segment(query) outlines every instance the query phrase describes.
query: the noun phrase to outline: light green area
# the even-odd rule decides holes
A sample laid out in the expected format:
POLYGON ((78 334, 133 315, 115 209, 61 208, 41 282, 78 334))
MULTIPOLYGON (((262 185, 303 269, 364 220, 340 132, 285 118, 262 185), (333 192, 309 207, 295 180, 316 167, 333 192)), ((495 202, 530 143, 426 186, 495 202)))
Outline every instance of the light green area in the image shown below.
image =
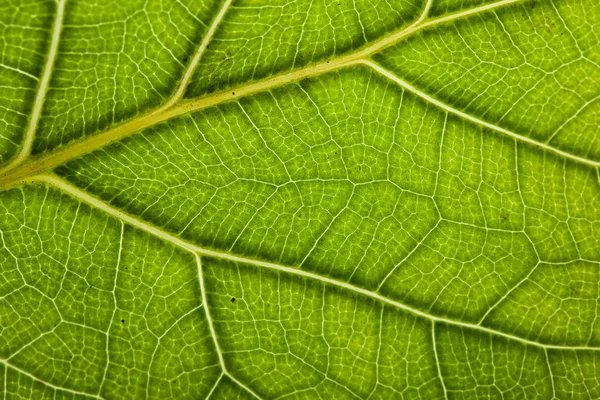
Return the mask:
POLYGON ((513 232, 486 231, 485 229, 444 221, 425 238, 422 245, 403 263, 398 267, 381 288, 381 292, 392 298, 397 298, 424 310, 430 310, 437 314, 450 316, 468 321, 478 322, 484 314, 526 275, 536 264, 535 252, 524 234, 513 232))
POLYGON ((558 344, 569 343, 593 346, 600 342, 600 328, 597 316, 600 311, 598 301, 600 289, 598 271, 595 265, 584 262, 575 262, 564 265, 555 265, 541 264, 527 280, 509 296, 503 304, 487 317, 488 325, 512 327, 511 331, 520 336, 543 340, 558 344))
POLYGON ((57 6, 53 1, 27 2, 0 0, 0 164, 20 150, 28 124, 36 125, 32 156, 25 154, 21 184, 0 188, 0 399, 347 399, 599 399, 600 395, 600 146, 599 136, 600 8, 594 0, 526 0, 512 6, 485 0, 433 0, 423 26, 362 63, 328 70, 328 63, 390 37, 418 20, 426 2, 369 0, 290 2, 153 0, 132 2, 67 0, 54 62, 37 121, 33 106, 48 57, 57 6), (69 146, 77 139, 89 144, 98 133, 164 105, 179 90, 195 108, 160 123, 144 120, 148 127, 80 157, 68 157, 69 146), (31 165, 43 165, 58 148, 66 149, 59 165, 45 182, 26 173, 31 165), (309 66, 312 74, 268 87, 265 79, 309 66), (247 96, 211 97, 218 90, 236 91, 256 82, 262 85, 247 96), (187 70, 195 54, 200 54, 198 67, 187 70), (484 12, 475 8, 494 4, 499 7, 484 12), (476 15, 455 18, 466 10, 476 15))
POLYGON ((442 127, 444 115, 434 115, 427 105, 365 68, 345 71, 277 90, 169 122, 116 145, 66 165, 60 172, 79 185, 118 206, 198 244, 290 265, 302 265, 313 271, 347 280, 375 289, 393 266, 402 261, 439 219, 431 194, 435 182, 421 181, 420 176, 435 179, 440 139, 433 134, 435 127, 442 127), (421 129, 408 139, 397 132, 407 131, 417 122, 421 129), (403 164, 415 170, 415 176, 408 176, 400 169, 403 164), (422 148, 426 154, 409 156, 422 148), (164 130, 175 140, 168 143, 164 130))
POLYGON ((581 258, 600 262, 597 212, 594 207, 598 185, 594 171, 549 155, 541 159, 537 150, 439 111, 363 67, 344 71, 175 120, 66 165, 59 173, 110 203, 199 245, 292 266, 346 281, 406 301, 419 309, 476 322, 540 261, 566 262, 581 258), (580 198, 581 188, 588 188, 590 195, 580 198), (417 183, 414 175, 431 177, 417 183))
MULTIPOLYGON (((172 246, 131 228, 112 218, 53 189, 27 187, 4 192, 0 200, 0 227, 3 248, 0 254, 2 269, 0 311, 0 353, 3 361, 40 379, 60 387, 88 394, 98 394, 107 398, 137 398, 149 395, 153 398, 196 398, 208 392, 219 375, 218 361, 201 304, 195 258, 172 246)), ((16 390, 29 390, 9 377, 7 394, 13 390, 12 385, 18 383, 16 390)), ((22 397, 41 398, 45 395, 32 393, 22 397)), ((16 370, 8 368, 13 377, 16 370)))
POLYGON ((558 398, 581 399, 595 398, 600 397, 600 384, 599 375, 596 373, 600 360, 597 353, 575 352, 577 351, 563 352, 558 352, 550 351, 548 355, 551 363, 553 373, 556 377, 556 395, 558 398))
POLYGON ((216 329, 227 366, 232 370, 239 371, 239 378, 254 383, 253 388, 264 398, 274 398, 294 392, 293 398, 314 398, 319 396, 330 398, 388 398, 401 395, 410 398, 438 398, 442 390, 435 365, 430 323, 367 298, 337 288, 252 267, 209 260, 205 262, 207 274, 206 287, 216 329))

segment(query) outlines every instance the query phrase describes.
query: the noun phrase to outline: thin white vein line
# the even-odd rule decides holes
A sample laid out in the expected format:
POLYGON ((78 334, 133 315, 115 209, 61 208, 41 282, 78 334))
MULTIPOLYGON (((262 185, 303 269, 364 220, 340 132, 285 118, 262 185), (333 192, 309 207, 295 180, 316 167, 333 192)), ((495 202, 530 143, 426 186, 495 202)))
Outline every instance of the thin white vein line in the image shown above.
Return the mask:
MULTIPOLYGON (((212 339, 218 356, 220 366, 222 370, 222 374, 227 376, 238 385, 258 399, 261 399, 254 392, 238 380, 228 371, 224 360, 223 353, 219 344, 218 340, 209 308, 207 298, 204 280, 201 256, 202 252, 198 251, 196 246, 190 246, 184 247, 176 243, 169 239, 165 239, 176 245, 184 248, 194 253, 196 259, 198 278, 200 286, 203 307, 204 309, 212 339)), ((169 236, 168 234, 164 234, 169 236)), ((221 377, 219 379, 220 382, 221 377)))
POLYGON ((423 11, 417 20, 406 28, 391 34, 355 53, 349 55, 354 59, 366 58, 396 43, 403 38, 426 28, 434 27, 449 21, 477 14, 515 3, 523 2, 527 0, 502 0, 488 5, 477 7, 461 12, 447 15, 443 17, 434 18, 424 22, 434 1, 428 1, 425 6, 423 11))
POLYGON ((347 283, 299 269, 268 262, 203 248, 183 240, 119 210, 76 187, 54 175, 38 175, 29 179, 28 182, 38 182, 50 184, 66 193, 131 225, 159 238, 198 255, 205 256, 262 267, 303 277, 340 287, 377 300, 403 310, 417 316, 430 320, 479 331, 499 336, 525 344, 550 349, 600 351, 600 347, 555 345, 543 344, 475 324, 450 319, 429 314, 374 292, 347 283))
POLYGON ((229 373, 225 373, 227 376, 239 386, 242 388, 254 397, 260 400, 262 400, 262 398, 249 388, 230 374, 229 373))
POLYGON ((212 338, 219 360, 223 373, 227 374, 227 371, 222 353, 216 334, 213 323, 210 313, 208 305, 205 287, 203 276, 202 263, 199 254, 195 253, 197 268, 198 278, 200 286, 202 300, 203 306, 209 327, 212 338))
POLYGON ((0 63, 0 68, 3 68, 23 75, 33 79, 36 81, 39 81, 39 78, 25 71, 21 70, 17 68, 12 67, 8 65, 0 63))
POLYGON ((421 29, 426 27, 433 26, 449 21, 459 18, 465 17, 470 15, 477 14, 500 7, 514 3, 524 2, 527 0, 503 0, 501 1, 478 7, 454 14, 450 14, 446 16, 433 19, 422 24, 420 26, 421 29))
POLYGON ((378 292, 382 288, 389 278, 389 277, 393 275, 395 271, 419 249, 420 249, 422 244, 424 243, 431 233, 435 231, 443 219, 438 215, 439 218, 436 224, 430 229, 428 233, 423 236, 420 240, 401 261, 397 263, 383 279, 380 283, 377 288, 378 292))
POLYGON ((29 120, 22 147, 17 157, 2 170, 10 169, 21 163, 29 156, 37 128, 51 76, 58 49, 64 16, 65 5, 67 0, 59 0, 57 6, 56 15, 54 23, 52 36, 48 54, 42 78, 39 84, 34 105, 31 116, 29 120))
POLYGON ((441 370, 440 363, 437 351, 437 346, 435 336, 435 321, 431 321, 432 327, 431 336, 432 334, 432 342, 434 355, 436 363, 436 365, 439 377, 444 393, 444 398, 448 400, 448 395, 445 383, 442 376, 441 370))
POLYGON ((8 369, 5 365, 4 369, 4 373, 3 388, 3 399, 6 400, 7 396, 7 389, 8 381, 7 383, 8 375, 8 369))
POLYGON ((554 379, 548 353, 548 349, 544 349, 545 356, 548 369, 551 380, 551 384, 553 393, 553 400, 557 398, 556 395, 556 393, 554 379))
POLYGON ((206 400, 210 400, 210 399, 223 378, 224 375, 226 375, 222 372, 218 379, 215 382, 215 383, 210 391, 206 397, 206 400))
POLYGON ((232 1, 233 0, 226 0, 218 14, 213 21, 206 35, 202 41, 198 49, 185 72, 176 92, 164 106, 160 108, 162 110, 170 108, 182 97, 195 70, 203 55, 214 35, 219 25, 227 11, 232 1))
POLYGON ((492 124, 467 114, 459 110, 453 108, 419 90, 379 65, 369 60, 364 60, 355 60, 352 64, 361 64, 369 67, 396 83, 400 86, 428 102, 448 112, 470 121, 474 123, 511 137, 522 142, 528 143, 567 158, 593 167, 600 167, 600 162, 594 161, 571 154, 544 143, 516 133, 492 124))
POLYGON ((380 361, 382 342, 383 342, 382 337, 383 324, 385 308, 385 305, 382 305, 380 314, 378 330, 378 346, 377 353, 375 361, 375 370, 376 380, 375 384, 372 389, 367 398, 367 400, 370 400, 380 384, 380 361))
POLYGON ((106 333, 106 352, 107 358, 102 380, 98 390, 98 395, 102 394, 102 390, 106 381, 106 377, 110 366, 110 352, 109 348, 110 342, 110 332, 113 325, 114 319, 117 311, 116 290, 116 282, 118 278, 119 270, 121 264, 121 260, 123 251, 123 244, 125 228, 125 223, 121 220, 121 228, 119 244, 119 248, 116 265, 115 274, 115 280, 113 284, 112 292, 113 300, 113 310, 109 324, 106 333))
POLYGON ((591 105, 599 99, 600 99, 600 95, 589 100, 583 105, 573 114, 563 122, 545 142, 546 144, 550 144, 562 130, 566 126, 573 120, 579 116, 587 107, 591 105))
POLYGON ((0 360, 0 364, 3 364, 7 369, 9 368, 14 370, 24 375, 37 382, 39 382, 47 386, 59 391, 68 392, 75 395, 85 396, 90 398, 103 399, 101 396, 96 395, 84 392, 82 392, 62 387, 58 386, 46 381, 42 380, 35 376, 9 363, 4 360, 0 360))
POLYGON ((521 286, 524 282, 528 281, 531 276, 536 270, 541 263, 541 261, 538 261, 535 266, 531 269, 529 273, 515 285, 511 288, 499 299, 490 307, 489 307, 487 311, 480 319, 478 323, 480 325, 482 324, 490 313, 505 300, 509 297, 511 293, 521 286))

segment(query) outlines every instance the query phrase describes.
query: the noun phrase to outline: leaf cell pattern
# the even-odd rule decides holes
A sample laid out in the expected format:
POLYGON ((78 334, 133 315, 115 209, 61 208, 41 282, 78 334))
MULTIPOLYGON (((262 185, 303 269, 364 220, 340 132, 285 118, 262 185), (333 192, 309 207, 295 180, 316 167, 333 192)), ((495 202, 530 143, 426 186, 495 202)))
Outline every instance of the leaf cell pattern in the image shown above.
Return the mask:
POLYGON ((0 0, 0 391, 5 399, 31 398, 390 399, 600 399, 600 155, 598 99, 600 95, 600 6, 593 0, 268 1, 215 1, 153 0, 125 2, 0 0))

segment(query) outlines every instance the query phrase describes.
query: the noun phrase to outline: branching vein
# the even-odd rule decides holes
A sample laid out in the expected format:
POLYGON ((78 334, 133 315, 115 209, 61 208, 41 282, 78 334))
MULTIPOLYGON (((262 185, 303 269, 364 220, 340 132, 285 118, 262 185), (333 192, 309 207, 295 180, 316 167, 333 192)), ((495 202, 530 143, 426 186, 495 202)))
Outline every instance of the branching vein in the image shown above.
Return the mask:
POLYGON ((600 162, 591 160, 571 154, 549 145, 511 131, 472 116, 454 108, 432 97, 416 88, 374 62, 367 60, 357 60, 353 63, 365 65, 373 69, 385 77, 393 81, 403 88, 407 90, 428 102, 450 113, 472 122, 476 124, 511 137, 519 141, 524 142, 554 153, 571 160, 594 167, 600 167, 600 162))
POLYGON ((132 216, 96 198, 65 181, 55 176, 49 175, 41 175, 31 178, 31 181, 49 184, 72 196, 77 199, 105 212, 135 227, 174 245, 198 255, 252 265, 302 277, 339 287, 374 299, 428 320, 435 322, 441 322, 456 326, 484 332, 520 342, 527 345, 550 349, 579 350, 600 351, 600 347, 586 346, 571 346, 544 344, 482 326, 429 314, 374 292, 359 287, 352 284, 291 267, 204 248, 188 242, 132 216))
POLYGON ((23 162, 29 156, 35 136, 49 84, 55 60, 57 55, 63 23, 66 0, 59 0, 58 2, 48 54, 42 77, 38 87, 32 112, 29 120, 22 147, 18 155, 13 159, 11 163, 2 170, 0 170, 0 174, 6 171, 14 168, 23 162))
MULTIPOLYGON (((438 18, 426 20, 426 16, 432 1, 428 1, 420 17, 411 25, 365 47, 341 57, 305 67, 287 73, 250 83, 242 87, 213 94, 186 102, 179 98, 183 93, 193 71, 216 29, 217 25, 225 15, 229 2, 225 3, 219 15, 214 21, 205 40, 194 57, 173 99, 165 106, 103 132, 77 142, 36 159, 5 169, 0 175, 0 187, 6 187, 25 182, 32 176, 51 170, 68 161, 100 148, 110 143, 124 138, 156 124, 184 114, 214 106, 241 97, 264 91, 309 77, 312 77, 353 65, 394 44, 424 29, 431 28, 461 18, 477 14, 518 2, 523 0, 504 0, 494 3, 438 18)), ((545 147, 553 149, 550 145, 545 147)))

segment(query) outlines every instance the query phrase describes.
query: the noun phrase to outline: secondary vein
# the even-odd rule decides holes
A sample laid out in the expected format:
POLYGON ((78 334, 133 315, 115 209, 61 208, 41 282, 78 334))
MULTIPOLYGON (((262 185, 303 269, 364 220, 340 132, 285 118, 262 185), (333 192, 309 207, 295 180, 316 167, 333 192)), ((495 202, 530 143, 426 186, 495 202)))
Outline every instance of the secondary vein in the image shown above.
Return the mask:
POLYGON ((31 181, 49 184, 83 202, 156 237, 195 254, 240 263, 247 264, 301 277, 336 286, 374 299, 422 318, 435 322, 444 323, 503 337, 523 344, 548 349, 600 351, 600 347, 582 346, 571 346, 544 344, 482 326, 474 324, 437 316, 424 312, 375 292, 370 291, 352 284, 316 274, 300 269, 237 255, 204 248, 188 242, 174 235, 126 213, 108 204, 54 175, 41 175, 31 178, 31 181))
POLYGON ((528 143, 559 155, 566 158, 594 167, 600 167, 600 162, 587 159, 568 153, 542 142, 537 141, 528 137, 519 134, 472 116, 450 106, 430 96, 401 79, 396 75, 377 64, 369 60, 356 60, 354 64, 361 64, 369 67, 388 79, 394 82, 401 87, 430 103, 447 112, 486 128, 490 129, 522 142, 528 143))
POLYGON ((103 400, 101 396, 85 392, 75 390, 52 384, 52 383, 42 380, 34 375, 31 374, 14 365, 11 364, 4 360, 0 360, 0 364, 21 374, 26 376, 34 381, 49 387, 55 390, 69 393, 75 396, 80 396, 103 400))
POLYGON ((29 120, 22 147, 19 153, 8 166, 0 170, 0 174, 3 172, 14 168, 23 162, 29 156, 41 114, 44 101, 52 73, 54 64, 58 50, 58 46, 62 29, 66 0, 59 0, 58 2, 51 40, 47 59, 44 68, 42 78, 39 84, 31 116, 29 120))
POLYGON ((212 23, 206 35, 199 46, 197 51, 186 70, 182 79, 176 91, 169 101, 159 109, 164 110, 172 107, 176 102, 180 100, 184 93, 195 70, 214 35, 219 25, 227 11, 232 1, 233 0, 227 0, 222 7, 212 23))

